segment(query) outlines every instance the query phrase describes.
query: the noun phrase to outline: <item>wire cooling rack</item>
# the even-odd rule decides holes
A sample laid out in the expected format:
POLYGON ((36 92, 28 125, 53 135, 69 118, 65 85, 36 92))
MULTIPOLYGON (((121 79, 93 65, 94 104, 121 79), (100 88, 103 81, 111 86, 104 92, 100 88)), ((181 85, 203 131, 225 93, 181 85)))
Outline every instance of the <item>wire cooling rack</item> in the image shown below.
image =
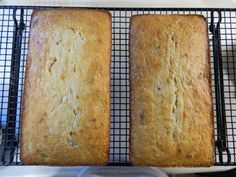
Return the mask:
MULTIPOLYGON (((129 83, 129 24, 131 15, 142 14, 201 14, 205 16, 208 22, 209 28, 209 36, 211 63, 214 110, 215 142, 215 165, 236 165, 236 93, 235 89, 236 81, 236 9, 200 9, 146 8, 102 8, 111 12, 112 16, 112 52, 111 75, 111 117, 110 140, 110 165, 129 165, 129 118, 130 114, 129 103, 130 92, 129 83)), ((45 8, 43 7, 26 7, 2 6, 0 9, 0 25, 1 29, 0 34, 0 165, 22 165, 19 156, 20 151, 19 144, 21 100, 22 94, 26 57, 28 50, 29 25, 33 9, 45 8)))

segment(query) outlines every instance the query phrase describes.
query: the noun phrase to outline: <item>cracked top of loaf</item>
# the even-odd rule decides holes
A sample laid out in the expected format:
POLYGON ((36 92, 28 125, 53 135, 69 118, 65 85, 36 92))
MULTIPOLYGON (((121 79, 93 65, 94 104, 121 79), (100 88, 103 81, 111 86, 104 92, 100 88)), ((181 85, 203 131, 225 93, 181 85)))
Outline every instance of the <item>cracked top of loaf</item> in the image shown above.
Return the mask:
POLYGON ((65 165, 95 165, 107 164, 109 157, 109 131, 110 109, 110 64, 111 42, 111 18, 109 13, 104 11, 91 10, 72 8, 41 10, 34 11, 32 17, 29 44, 29 51, 27 59, 26 72, 24 87, 22 115, 21 126, 22 126, 21 147, 21 159, 24 164, 65 165))
POLYGON ((131 17, 130 42, 130 68, 131 98, 131 134, 130 143, 131 149, 130 160, 135 165, 164 166, 209 166, 213 164, 214 160, 213 110, 212 105, 210 64, 207 25, 206 21, 203 16, 195 15, 139 15, 131 17))

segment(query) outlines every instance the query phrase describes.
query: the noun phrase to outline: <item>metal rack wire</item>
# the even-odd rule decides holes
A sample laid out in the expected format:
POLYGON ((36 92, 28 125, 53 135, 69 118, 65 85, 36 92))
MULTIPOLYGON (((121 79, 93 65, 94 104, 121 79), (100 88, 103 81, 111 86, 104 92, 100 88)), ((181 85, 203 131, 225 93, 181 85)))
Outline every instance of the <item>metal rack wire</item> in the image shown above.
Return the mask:
MULTIPOLYGON (((211 61, 214 110, 215 138, 216 142, 215 147, 215 152, 216 158, 215 165, 236 165, 236 89, 235 91, 236 80, 236 9, 190 9, 156 8, 102 8, 110 11, 112 15, 112 52, 111 75, 111 117, 110 140, 110 165, 129 165, 129 114, 130 116, 129 101, 130 92, 129 83, 129 22, 131 15, 140 14, 201 14, 205 16, 209 25, 210 53, 211 61)), ((25 64, 28 47, 29 27, 32 10, 45 7, 26 7, 4 6, 0 8, 0 25, 1 29, 0 34, 0 165, 22 165, 19 156, 20 150, 19 146, 21 99, 23 86, 25 64)))

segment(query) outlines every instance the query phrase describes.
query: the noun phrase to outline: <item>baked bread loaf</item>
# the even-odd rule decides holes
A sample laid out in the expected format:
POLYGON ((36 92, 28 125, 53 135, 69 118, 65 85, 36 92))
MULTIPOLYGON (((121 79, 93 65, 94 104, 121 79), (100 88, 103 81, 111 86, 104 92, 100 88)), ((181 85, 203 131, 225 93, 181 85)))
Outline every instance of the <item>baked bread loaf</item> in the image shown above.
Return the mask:
POLYGON ((195 15, 139 15, 131 17, 130 42, 130 59, 131 105, 131 146, 130 159, 133 165, 158 166, 209 166, 213 164, 214 160, 213 110, 212 105, 210 64, 207 25, 206 21, 203 16, 195 15))
POLYGON ((21 145, 21 159, 24 164, 65 165, 102 165, 107 163, 109 158, 109 133, 110 111, 110 66, 111 44, 111 17, 109 13, 104 11, 69 8, 63 9, 39 10, 33 12, 31 23, 31 27, 24 88, 22 115, 21 124, 22 128, 21 145))

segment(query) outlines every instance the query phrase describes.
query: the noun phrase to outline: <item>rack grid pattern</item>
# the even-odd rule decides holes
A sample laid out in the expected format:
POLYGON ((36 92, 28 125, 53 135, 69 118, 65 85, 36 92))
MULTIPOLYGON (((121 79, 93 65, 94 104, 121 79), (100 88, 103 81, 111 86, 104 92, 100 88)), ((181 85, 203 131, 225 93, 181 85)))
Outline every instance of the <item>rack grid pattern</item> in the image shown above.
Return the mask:
MULTIPOLYGON (((236 80, 236 9, 187 9, 155 8, 98 8, 109 10, 112 16, 112 51, 111 74, 111 116, 110 139, 110 165, 129 165, 129 132, 130 126, 129 122, 130 116, 129 99, 130 95, 129 78, 129 28, 130 16, 138 14, 200 14, 205 16, 208 22, 209 28, 209 38, 211 62, 212 74, 212 85, 214 108, 214 120, 216 145, 215 152, 216 157, 215 161, 215 165, 236 165, 236 89, 235 91, 236 80)), ((4 6, 0 8, 0 101, 0 165, 22 165, 19 156, 20 150, 19 146, 20 136, 20 121, 21 101, 24 79, 24 73, 28 48, 29 28, 31 16, 34 9, 39 9, 45 7, 26 7, 4 6)))

